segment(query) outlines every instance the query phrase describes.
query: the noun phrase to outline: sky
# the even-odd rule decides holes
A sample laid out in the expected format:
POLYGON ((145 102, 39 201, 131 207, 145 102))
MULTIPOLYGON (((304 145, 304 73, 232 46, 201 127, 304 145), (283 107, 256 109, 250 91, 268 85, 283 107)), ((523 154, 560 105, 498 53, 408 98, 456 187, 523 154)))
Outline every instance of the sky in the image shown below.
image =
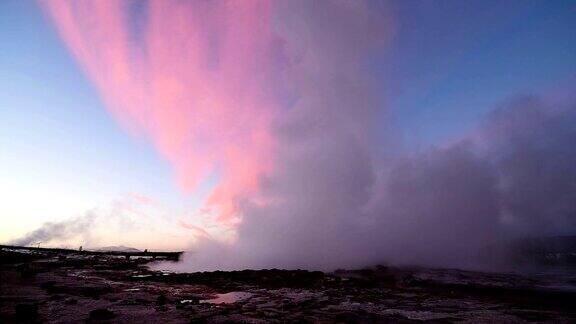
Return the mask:
POLYGON ((124 132, 107 113, 94 88, 70 55, 36 1, 9 1, 0 3, 1 26, 0 83, 4 90, 0 96, 0 148, 1 190, 4 202, 1 209, 2 221, 0 241, 14 239, 46 222, 62 220, 81 215, 92 209, 110 205, 114 201, 135 193, 152 196, 168 204, 178 211, 195 207, 196 199, 179 191, 168 164, 145 143, 124 132))
MULTIPOLYGON (((0 242, 10 242, 50 222, 56 223, 97 214, 99 219, 126 220, 134 230, 121 243, 182 249, 200 235, 235 237, 240 217, 237 197, 249 197, 254 204, 268 204, 261 190, 261 177, 279 170, 274 158, 292 154, 283 150, 287 145, 271 129, 291 117, 283 111, 298 111, 300 106, 331 105, 329 88, 339 89, 351 79, 358 88, 355 95, 341 96, 342 102, 359 103, 354 115, 370 110, 370 118, 351 118, 349 123, 326 122, 348 130, 363 141, 368 135, 371 148, 387 147, 392 142, 404 151, 417 152, 448 145, 476 131, 492 111, 513 96, 547 93, 572 84, 576 73, 576 3, 572 1, 367 1, 363 8, 336 6, 323 17, 312 4, 256 1, 245 7, 234 1, 211 6, 201 2, 188 6, 178 2, 117 2, 77 8, 69 2, 0 0, 0 116, 0 242), (368 27, 351 19, 355 12, 371 19, 368 27), (368 119, 377 136, 359 131, 368 119), (313 32, 304 22, 318 18, 313 32), (154 234, 159 227, 166 231, 154 234), (358 77, 346 78, 345 73, 358 77)), ((107 233, 107 223, 91 236, 92 244, 115 244, 123 227, 107 233)), ((301 119, 314 120, 316 114, 301 119)))

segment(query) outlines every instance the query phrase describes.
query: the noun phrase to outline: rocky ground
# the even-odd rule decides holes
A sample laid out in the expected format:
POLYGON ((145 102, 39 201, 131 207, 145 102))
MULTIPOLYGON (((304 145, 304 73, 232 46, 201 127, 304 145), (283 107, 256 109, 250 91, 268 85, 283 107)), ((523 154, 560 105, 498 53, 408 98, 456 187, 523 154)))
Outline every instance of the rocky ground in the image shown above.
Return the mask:
POLYGON ((97 322, 128 323, 183 323, 194 322, 221 323, 225 322, 256 323, 297 322, 330 323, 402 323, 423 322, 446 323, 458 322, 481 323, 515 323, 538 322, 570 323, 576 321, 576 281, 570 277, 559 281, 556 276, 523 276, 516 274, 497 274, 441 269, 377 267, 360 270, 342 270, 331 273, 314 272, 299 270, 272 270, 176 274, 149 270, 146 265, 147 260, 125 260, 120 258, 64 257, 39 258, 13 255, 3 252, 0 267, 0 323, 52 322, 57 323, 97 322))

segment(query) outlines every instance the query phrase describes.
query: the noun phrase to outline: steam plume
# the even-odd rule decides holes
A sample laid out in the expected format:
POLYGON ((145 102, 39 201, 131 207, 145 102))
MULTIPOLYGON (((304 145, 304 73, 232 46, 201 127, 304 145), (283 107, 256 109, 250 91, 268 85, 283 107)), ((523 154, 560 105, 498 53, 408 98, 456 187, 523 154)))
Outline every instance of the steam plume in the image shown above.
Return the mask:
POLYGON ((191 239, 188 231, 168 219, 168 210, 161 204, 145 196, 130 193, 113 201, 108 205, 98 207, 77 216, 59 221, 49 222, 15 240, 7 243, 13 245, 40 245, 46 247, 75 247, 82 246, 86 248, 96 248, 121 245, 143 249, 182 249, 190 244, 191 239))
POLYGON ((384 261, 463 265, 474 262, 478 250, 489 243, 514 236, 574 232, 576 169, 576 117, 574 104, 564 107, 532 98, 509 102, 493 114, 474 135, 454 140, 456 144, 406 156, 383 144, 397 141, 393 138, 381 138, 382 105, 368 66, 370 57, 384 48, 392 30, 385 12, 369 3, 355 1, 195 2, 150 1, 136 16, 129 2, 102 1, 84 2, 51 1, 44 4, 67 45, 98 88, 112 113, 128 128, 149 138, 160 154, 172 163, 182 188, 189 191, 214 171, 221 179, 205 206, 223 226, 230 226, 237 231, 237 240, 231 245, 205 239, 196 247, 199 251, 186 269, 261 267, 290 267, 327 268, 362 265, 384 261), (133 26, 144 26, 134 33, 133 26))
MULTIPOLYGON (((205 243, 183 268, 203 269, 255 267, 259 268, 276 267, 333 269, 337 267, 364 266, 384 262, 470 267, 480 266, 479 253, 486 246, 523 237, 571 234, 576 233, 576 148, 569 143, 576 143, 576 108, 574 104, 560 105, 531 96, 513 99, 496 109, 473 136, 464 137, 448 147, 433 148, 415 155, 399 156, 379 162, 366 143, 338 133, 321 132, 297 141, 293 144, 307 149, 295 152, 289 149, 280 158, 278 171, 266 179, 262 195, 272 202, 264 206, 249 204, 243 206, 244 222, 239 229, 240 241, 234 246, 229 247, 205 243)), ((283 134, 280 138, 291 139, 291 135, 283 134)))
POLYGON ((7 243, 11 245, 26 246, 36 244, 41 245, 49 244, 55 241, 60 241, 64 242, 80 235, 82 242, 90 242, 89 233, 89 228, 93 222, 94 216, 90 211, 84 215, 67 220, 58 222, 49 222, 37 229, 28 233, 21 237, 7 243))

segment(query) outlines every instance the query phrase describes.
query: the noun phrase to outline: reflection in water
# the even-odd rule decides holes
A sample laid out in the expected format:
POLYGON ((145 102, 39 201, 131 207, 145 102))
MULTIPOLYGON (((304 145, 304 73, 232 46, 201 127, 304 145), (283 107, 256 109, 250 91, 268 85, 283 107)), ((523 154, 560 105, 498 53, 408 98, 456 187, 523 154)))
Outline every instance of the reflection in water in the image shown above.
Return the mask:
POLYGON ((246 299, 252 296, 252 294, 247 292, 230 292, 228 293, 222 294, 218 294, 217 293, 216 298, 206 300, 202 300, 201 303, 220 304, 229 304, 234 303, 238 301, 246 299))

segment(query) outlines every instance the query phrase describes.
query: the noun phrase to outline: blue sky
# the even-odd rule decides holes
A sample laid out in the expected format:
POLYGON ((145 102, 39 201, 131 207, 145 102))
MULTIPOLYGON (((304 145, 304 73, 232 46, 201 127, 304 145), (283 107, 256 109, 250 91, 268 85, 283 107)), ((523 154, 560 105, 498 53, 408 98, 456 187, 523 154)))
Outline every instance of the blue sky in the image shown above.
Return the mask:
MULTIPOLYGON (((46 221, 64 219, 102 205, 129 193, 135 192, 156 198, 179 210, 198 204, 197 197, 183 195, 178 188, 170 166, 142 139, 135 138, 124 132, 106 111, 92 84, 88 81, 34 1, 4 0, 0 2, 0 140, 0 192, 5 201, 0 208, 0 241, 10 239, 35 228, 46 221)), ((375 72, 386 98, 383 108, 391 111, 391 126, 403 134, 409 146, 420 147, 443 142, 472 130, 495 105, 513 95, 545 91, 569 80, 576 74, 576 1, 413 1, 388 1, 396 26, 396 35, 385 53, 375 59, 375 72)))
POLYGON ((413 144, 425 145, 449 139, 471 129, 483 116, 500 102, 510 96, 542 92, 568 81, 576 71, 576 1, 489 1, 417 1, 407 0, 391 2, 396 22, 397 33, 386 58, 382 60, 379 72, 384 79, 389 106, 394 112, 394 125, 404 132, 408 141, 413 144))
POLYGON ((95 90, 82 73, 35 2, 9 0, 0 2, 0 86, 3 90, 0 94, 0 190, 4 199, 0 212, 3 225, 0 231, 0 240, 17 236, 38 226, 44 222, 64 219, 107 204, 111 201, 133 192, 153 196, 172 205, 187 205, 192 203, 183 197, 172 179, 172 169, 145 142, 129 135, 121 129, 106 111, 95 90))

